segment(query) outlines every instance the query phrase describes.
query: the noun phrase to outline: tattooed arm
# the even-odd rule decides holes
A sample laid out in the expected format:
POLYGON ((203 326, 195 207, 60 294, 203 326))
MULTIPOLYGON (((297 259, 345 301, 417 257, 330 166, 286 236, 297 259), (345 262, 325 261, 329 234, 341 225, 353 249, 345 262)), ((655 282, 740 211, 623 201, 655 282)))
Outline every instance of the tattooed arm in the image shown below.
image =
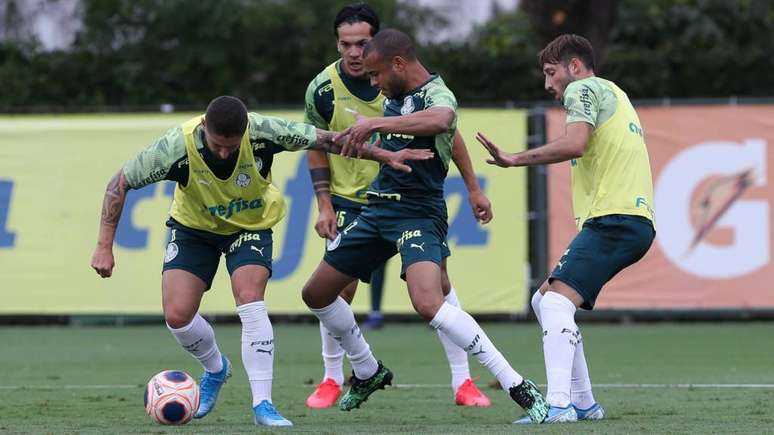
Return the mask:
POLYGON ((96 247, 91 262, 91 266, 101 277, 106 278, 111 276, 114 265, 114 259, 112 249, 117 227, 123 208, 127 192, 129 188, 128 184, 122 169, 111 178, 108 184, 103 202, 99 233, 96 247))

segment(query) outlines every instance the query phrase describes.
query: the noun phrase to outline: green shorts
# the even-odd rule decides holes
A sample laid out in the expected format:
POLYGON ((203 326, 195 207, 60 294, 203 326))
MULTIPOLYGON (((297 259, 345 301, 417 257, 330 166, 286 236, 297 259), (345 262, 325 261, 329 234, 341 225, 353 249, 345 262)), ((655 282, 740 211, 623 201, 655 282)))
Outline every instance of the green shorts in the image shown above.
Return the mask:
MULTIPOLYGON (((365 206, 366 205, 358 203, 333 195, 331 197, 337 221, 337 231, 340 232, 354 221, 360 214, 365 206)), ((445 240, 442 244, 442 258, 446 258, 452 255, 445 240)), ((332 241, 326 239, 326 250, 332 241)))
POLYGON ((370 205, 364 207, 357 217, 340 231, 336 239, 328 243, 324 259, 332 267, 343 273, 368 283, 372 272, 395 254, 400 253, 402 263, 401 270, 401 278, 405 279, 406 269, 412 264, 423 261, 432 261, 440 266, 443 258, 450 254, 445 242, 447 228, 445 221, 430 217, 423 218, 417 217, 397 218, 395 209, 400 207, 395 205, 370 205))
POLYGON ((655 237, 654 227, 648 219, 638 216, 615 214, 592 218, 585 222, 582 229, 573 240, 550 275, 549 281, 558 280, 575 289, 585 299, 582 308, 591 310, 604 284, 613 278, 617 273, 641 259, 649 249, 655 237))
POLYGON ((227 269, 230 276, 235 270, 244 265, 260 265, 266 267, 271 275, 272 267, 272 229, 252 231, 245 230, 231 235, 220 235, 187 227, 170 218, 166 224, 171 230, 171 236, 166 248, 164 259, 163 270, 182 269, 194 274, 205 282, 208 290, 210 288, 219 264, 221 254, 225 254, 227 269))

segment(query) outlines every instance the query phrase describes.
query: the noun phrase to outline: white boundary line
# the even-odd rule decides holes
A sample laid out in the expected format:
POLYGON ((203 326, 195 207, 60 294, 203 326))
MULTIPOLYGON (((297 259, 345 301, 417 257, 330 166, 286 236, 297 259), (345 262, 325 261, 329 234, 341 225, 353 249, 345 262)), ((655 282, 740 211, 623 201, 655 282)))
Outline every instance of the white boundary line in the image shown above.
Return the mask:
MULTIPOLYGON (((757 389, 774 389, 774 384, 743 384, 739 383, 719 384, 690 384, 686 383, 676 384, 651 384, 645 383, 641 384, 631 383, 618 383, 612 384, 598 383, 591 386, 597 388, 618 388, 625 389, 629 388, 633 389, 640 388, 680 389, 704 388, 757 389)), ((449 384, 397 384, 396 388, 449 388, 449 384)), ((545 387, 545 384, 538 384, 542 387, 545 387)))
MULTIPOLYGON (((631 383, 621 383, 609 384, 601 383, 592 385, 597 388, 628 389, 646 388, 661 389, 690 389, 703 388, 710 389, 714 388, 733 389, 774 389, 774 384, 744 384, 740 383, 716 384, 690 384, 686 383, 678 384, 665 384, 645 383, 641 384, 631 383)), ((92 390, 115 389, 127 389, 142 388, 142 385, 132 384, 118 384, 114 385, 106 384, 101 385, 0 385, 0 390, 92 390)), ((450 388, 450 384, 396 384, 395 388, 413 389, 450 388)), ((305 385, 305 387, 311 387, 311 385, 305 385)), ((540 386, 545 387, 542 383, 540 386)))

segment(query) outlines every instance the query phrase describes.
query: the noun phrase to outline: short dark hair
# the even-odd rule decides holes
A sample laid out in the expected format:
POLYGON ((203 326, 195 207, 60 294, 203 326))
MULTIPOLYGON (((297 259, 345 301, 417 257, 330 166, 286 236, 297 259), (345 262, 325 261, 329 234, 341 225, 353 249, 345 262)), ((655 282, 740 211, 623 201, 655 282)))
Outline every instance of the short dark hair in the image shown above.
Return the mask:
POLYGON ((356 2, 343 7, 336 16, 333 27, 334 34, 338 39, 338 28, 343 24, 352 24, 360 22, 364 22, 369 24, 371 28, 370 35, 373 36, 380 30, 380 23, 379 18, 375 11, 367 4, 363 2, 356 2))
POLYGON ((231 96, 219 96, 211 101, 208 106, 205 115, 206 125, 209 132, 226 137, 242 136, 246 129, 248 120, 246 107, 242 101, 235 97, 231 96))
POLYGON ((594 52, 592 45, 586 38, 575 34, 564 34, 559 36, 549 43, 538 55, 540 67, 547 63, 550 64, 568 63, 571 58, 576 57, 589 69, 593 71, 595 69, 594 52))
POLYGON ((416 60, 416 54, 413 42, 409 36, 403 32, 395 29, 384 29, 376 34, 371 40, 366 43, 363 53, 364 58, 368 56, 371 52, 376 52, 383 61, 388 61, 397 56, 411 61, 416 60))

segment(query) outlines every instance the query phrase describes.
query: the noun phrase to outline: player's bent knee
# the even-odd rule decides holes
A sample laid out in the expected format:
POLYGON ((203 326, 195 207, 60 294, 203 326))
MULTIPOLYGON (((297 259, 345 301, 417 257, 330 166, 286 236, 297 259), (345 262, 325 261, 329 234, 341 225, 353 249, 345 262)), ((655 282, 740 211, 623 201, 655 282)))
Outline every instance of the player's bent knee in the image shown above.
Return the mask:
POLYGON ((428 321, 432 320, 435 316, 440 308, 441 304, 440 304, 435 301, 427 300, 421 301, 412 301, 415 311, 424 319, 428 321))
POLYGON ((181 311, 171 311, 169 312, 165 312, 164 315, 165 321, 169 327, 175 329, 179 329, 184 327, 190 324, 193 320, 195 313, 189 313, 181 311))
POLYGON ((318 299, 311 288, 308 283, 302 288, 302 299, 306 305, 310 308, 322 308, 319 303, 318 299))
POLYGON ((237 305, 242 305, 265 300, 264 299, 264 291, 254 290, 243 290, 235 293, 235 301, 237 305))

